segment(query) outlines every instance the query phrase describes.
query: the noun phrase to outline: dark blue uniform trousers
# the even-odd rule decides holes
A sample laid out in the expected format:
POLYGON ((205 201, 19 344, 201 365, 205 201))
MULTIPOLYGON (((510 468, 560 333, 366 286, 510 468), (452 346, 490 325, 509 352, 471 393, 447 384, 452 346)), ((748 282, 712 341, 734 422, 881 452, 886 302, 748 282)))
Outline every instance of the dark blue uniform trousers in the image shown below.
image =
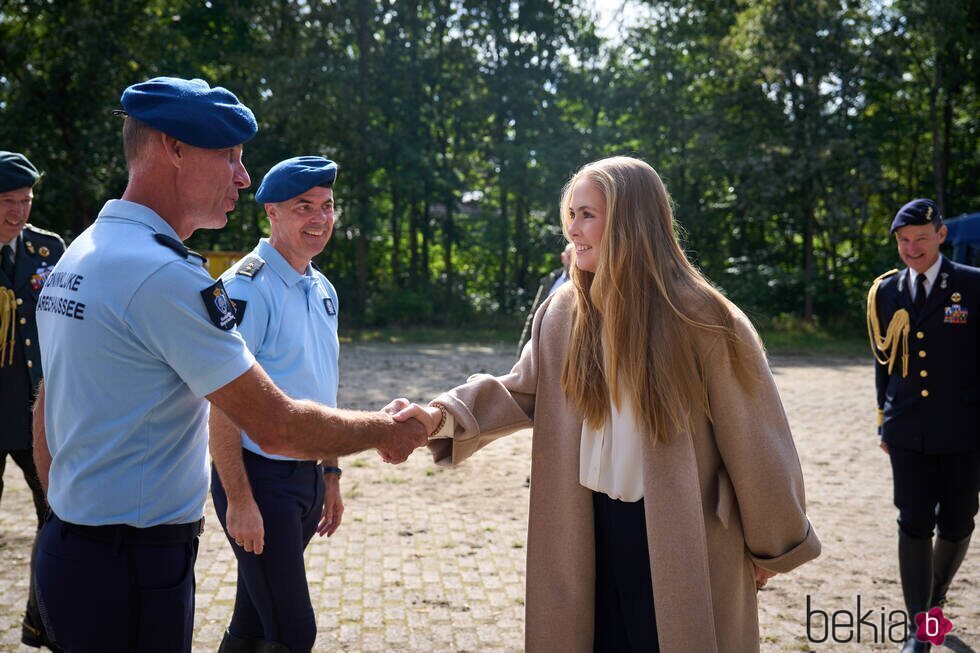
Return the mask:
MULTIPOLYGON (((280 643, 287 646, 292 653, 303 653, 312 649, 316 635, 315 613, 310 598, 303 553, 314 533, 322 515, 325 487, 321 465, 311 461, 275 461, 243 449, 244 462, 255 500, 261 512, 265 531, 264 550, 260 556, 247 552, 228 537, 238 562, 237 592, 234 610, 228 630, 234 637, 280 643)), ((212 495, 216 512, 226 530, 227 497, 216 470, 212 467, 212 495)))
POLYGON ((927 454, 907 450, 893 445, 888 448, 893 471, 894 502, 899 511, 898 523, 903 532, 914 538, 931 538, 937 526, 939 536, 948 541, 957 542, 970 535, 974 529, 974 518, 978 511, 978 492, 980 488, 980 450, 941 454, 927 454))
POLYGON ((40 611, 49 638, 71 653, 158 652, 191 652, 194 610, 194 565, 197 555, 200 523, 138 529, 126 526, 85 527, 67 524, 50 512, 38 538, 36 578, 40 611))

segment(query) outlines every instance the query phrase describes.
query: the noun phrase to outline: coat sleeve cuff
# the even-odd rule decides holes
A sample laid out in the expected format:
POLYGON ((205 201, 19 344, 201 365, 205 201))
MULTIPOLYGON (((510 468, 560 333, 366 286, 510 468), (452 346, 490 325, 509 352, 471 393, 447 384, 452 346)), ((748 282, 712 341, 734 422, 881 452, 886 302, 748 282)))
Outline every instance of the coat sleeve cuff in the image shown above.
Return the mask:
POLYGON ((805 563, 818 557, 821 551, 821 544, 812 526, 808 524, 808 532, 803 541, 788 551, 778 556, 770 558, 759 557, 749 552, 750 559, 758 566, 777 573, 786 573, 805 563))

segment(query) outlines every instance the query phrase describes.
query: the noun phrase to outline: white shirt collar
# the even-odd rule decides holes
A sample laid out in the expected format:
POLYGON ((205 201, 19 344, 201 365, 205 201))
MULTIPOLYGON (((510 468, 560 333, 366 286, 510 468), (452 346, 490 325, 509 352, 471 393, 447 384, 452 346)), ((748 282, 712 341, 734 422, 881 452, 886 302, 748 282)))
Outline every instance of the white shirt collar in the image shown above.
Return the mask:
MULTIPOLYGON (((942 264, 943 258, 942 254, 940 254, 932 266, 926 270, 924 274, 926 278, 926 285, 927 291, 933 287, 942 264)), ((916 280, 919 275, 916 271, 909 267, 909 282, 911 287, 915 287, 916 280)))

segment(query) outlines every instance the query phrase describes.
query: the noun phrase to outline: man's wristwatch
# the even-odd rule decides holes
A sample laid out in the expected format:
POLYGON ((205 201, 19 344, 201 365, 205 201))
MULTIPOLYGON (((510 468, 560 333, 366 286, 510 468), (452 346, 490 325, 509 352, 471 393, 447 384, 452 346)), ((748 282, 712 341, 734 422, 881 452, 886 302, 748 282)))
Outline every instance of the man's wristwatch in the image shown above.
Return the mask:
POLYGON ((336 474, 339 480, 342 475, 342 468, 335 466, 329 466, 323 465, 323 473, 325 477, 328 474, 336 474))

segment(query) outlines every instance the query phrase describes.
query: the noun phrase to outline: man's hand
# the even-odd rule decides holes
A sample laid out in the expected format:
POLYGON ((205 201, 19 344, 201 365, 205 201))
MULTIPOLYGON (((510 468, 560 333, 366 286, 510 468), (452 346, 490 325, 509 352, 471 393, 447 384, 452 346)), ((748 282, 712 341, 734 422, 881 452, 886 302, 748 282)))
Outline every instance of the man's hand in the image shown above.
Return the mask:
POLYGON ((383 460, 390 463, 397 464, 405 461, 415 449, 427 444, 429 432, 423 424, 417 420, 405 418, 408 421, 393 421, 382 438, 382 442, 377 449, 383 460))
POLYGON ((261 513, 253 497, 250 495, 244 498, 233 501, 229 499, 226 515, 226 531, 229 537, 247 552, 260 555, 264 548, 264 525, 261 513))
POLYGON ((882 440, 880 440, 879 443, 879 448, 887 454, 889 453, 889 449, 887 444, 882 440))
POLYGON ((325 481, 326 487, 324 504, 321 518, 316 530, 321 537, 325 535, 329 538, 334 534, 341 524, 344 508, 340 487, 340 477, 336 474, 331 473, 325 475, 325 481))

